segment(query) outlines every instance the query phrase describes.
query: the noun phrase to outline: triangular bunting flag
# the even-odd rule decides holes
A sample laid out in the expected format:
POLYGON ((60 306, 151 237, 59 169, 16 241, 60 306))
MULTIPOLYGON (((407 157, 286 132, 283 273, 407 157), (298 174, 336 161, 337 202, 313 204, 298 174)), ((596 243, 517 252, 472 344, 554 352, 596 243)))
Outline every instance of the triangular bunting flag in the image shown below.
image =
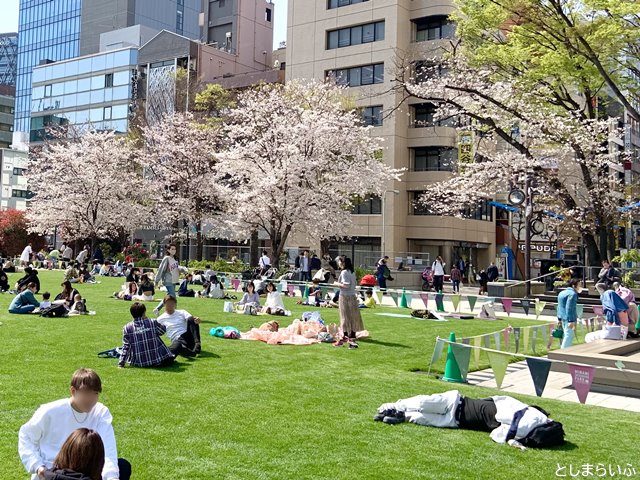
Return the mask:
POLYGON ((511 314, 513 300, 510 298, 502 298, 502 304, 505 312, 510 316, 510 312, 511 314))
POLYGON ((436 340, 436 342, 430 364, 431 365, 438 361, 442 354, 444 343, 442 339, 438 337, 436 340))
POLYGON ((533 353, 536 353, 536 350, 537 338, 539 330, 539 326, 536 326, 532 328, 532 330, 531 349, 533 353))
POLYGON ((540 316, 544 309, 546 305, 546 302, 541 301, 537 299, 536 298, 535 308, 536 318, 537 318, 540 316))
POLYGON ((547 343, 546 342, 548 337, 548 327, 545 325, 544 325, 540 327, 540 329, 542 332, 543 345, 547 343))
POLYGON ((443 312, 445 311, 444 306, 444 296, 442 293, 438 293, 437 295, 436 293, 436 310, 439 312, 443 312))
POLYGON ((240 280, 239 280, 235 278, 232 281, 233 288, 237 291, 240 284, 240 280))
POLYGON ((424 305, 425 309, 428 309, 428 297, 429 297, 427 293, 420 293, 420 297, 424 305))
POLYGON ((491 347, 490 342, 491 338, 490 335, 485 335, 481 338, 483 338, 484 346, 485 348, 490 349, 491 347))
POLYGON ((277 290, 280 294, 281 293, 286 290, 287 290, 287 285, 285 281, 281 281, 281 282, 277 284, 277 290))
POLYGON ((451 300, 453 305, 454 311, 457 312, 461 297, 460 294, 455 294, 451 296, 451 300))
POLYGON ((503 382, 507 367, 509 363, 510 356, 506 354, 490 351, 486 352, 488 353, 489 362, 494 373, 497 388, 501 388, 502 382, 503 382))
POLYGON ((525 315, 528 315, 530 310, 531 302, 529 299, 521 299, 521 305, 524 311, 525 315))
POLYGON ((522 327, 523 350, 523 353, 527 354, 526 353, 528 349, 529 345, 530 328, 528 327, 522 327))
POLYGON ((321 295, 322 299, 325 299, 327 295, 328 291, 328 288, 326 287, 321 287, 321 295))
POLYGON ((520 338, 521 332, 520 327, 514 327, 513 332, 514 332, 515 348, 515 353, 518 353, 519 347, 520 338))
POLYGON ((477 369, 481 368, 479 363, 481 350, 480 349, 482 337, 478 336, 474 337, 473 338, 473 346, 476 347, 473 352, 474 354, 474 358, 476 367, 477 369))
POLYGON ((462 341, 463 344, 466 345, 470 345, 470 338, 463 338, 462 341))
POLYGON ((405 294, 407 308, 411 308, 413 297, 414 296, 410 293, 405 293, 404 296, 405 294))
POLYGON ((506 327, 503 331, 503 336, 504 344, 507 351, 508 349, 510 337, 510 331, 511 327, 506 327))
POLYGON ((494 335, 494 339, 496 348, 496 350, 501 350, 500 345, 500 336, 499 332, 496 332, 492 335, 494 335))
POLYGON ((587 366, 568 364, 570 374, 573 382, 573 386, 576 391, 580 403, 584 404, 591 387, 595 370, 595 368, 591 366, 587 366))
POLYGON ((576 307, 577 318, 579 319, 583 319, 584 309, 584 305, 578 304, 576 307))
POLYGON ((390 295, 393 302, 394 306, 398 306, 398 293, 396 292, 389 292, 390 295))
POLYGON ((469 304, 470 312, 473 312, 476 304, 477 298, 476 296, 472 296, 470 295, 466 297, 469 304))
POLYGON ((545 387, 551 366, 551 362, 544 359, 528 357, 526 360, 534 385, 537 397, 541 397, 545 387))
POLYGON ((374 290, 374 293, 378 304, 382 304, 382 300, 383 294, 380 290, 374 290))
POLYGON ((466 380, 467 375, 469 367, 470 355, 471 348, 462 344, 456 343, 451 343, 450 345, 460 372, 462 378, 466 380))

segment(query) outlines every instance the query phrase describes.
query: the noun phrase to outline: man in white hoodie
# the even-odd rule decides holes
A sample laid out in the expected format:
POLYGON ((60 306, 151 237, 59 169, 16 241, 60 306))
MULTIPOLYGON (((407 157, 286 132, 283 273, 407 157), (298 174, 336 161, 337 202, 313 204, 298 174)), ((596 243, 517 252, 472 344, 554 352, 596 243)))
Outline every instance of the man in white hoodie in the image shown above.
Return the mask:
POLYGON ((101 380, 95 371, 83 368, 76 371, 72 377, 70 389, 72 397, 45 404, 40 406, 29 421, 20 427, 18 449, 21 460, 25 468, 32 475, 31 480, 42 480, 45 471, 50 468, 62 445, 73 431, 79 428, 86 428, 97 431, 103 441, 105 452, 105 460, 102 476, 103 480, 129 480, 131 475, 131 465, 126 460, 118 459, 115 439, 112 423, 112 417, 107 407, 97 401, 102 389, 101 380))

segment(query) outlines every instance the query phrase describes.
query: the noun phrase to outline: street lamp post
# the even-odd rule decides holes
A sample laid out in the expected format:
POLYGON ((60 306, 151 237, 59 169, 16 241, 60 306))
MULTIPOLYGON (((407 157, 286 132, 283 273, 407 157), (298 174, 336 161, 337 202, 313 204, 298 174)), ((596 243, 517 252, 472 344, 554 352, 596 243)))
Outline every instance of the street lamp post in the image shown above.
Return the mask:
POLYGON ((381 257, 387 254, 386 249, 386 217, 385 213, 386 207, 386 194, 391 192, 395 194, 396 196, 400 194, 400 190, 394 189, 392 190, 385 190, 382 197, 381 202, 382 223, 382 227, 381 244, 382 248, 381 257))
POLYGON ((525 277, 526 282, 525 285, 525 296, 530 299, 531 296, 531 225, 533 210, 533 196, 531 191, 530 178, 527 173, 525 180, 525 260, 525 277))

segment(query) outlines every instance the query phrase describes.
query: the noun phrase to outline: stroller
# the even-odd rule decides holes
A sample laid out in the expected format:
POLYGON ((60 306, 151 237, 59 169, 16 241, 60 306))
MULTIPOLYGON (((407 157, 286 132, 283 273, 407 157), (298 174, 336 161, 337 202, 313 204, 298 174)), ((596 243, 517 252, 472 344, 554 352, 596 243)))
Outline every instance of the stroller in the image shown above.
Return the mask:
POLYGON ((429 291, 433 289, 433 274, 431 266, 427 266, 423 271, 421 274, 422 284, 422 290, 425 291, 429 291))

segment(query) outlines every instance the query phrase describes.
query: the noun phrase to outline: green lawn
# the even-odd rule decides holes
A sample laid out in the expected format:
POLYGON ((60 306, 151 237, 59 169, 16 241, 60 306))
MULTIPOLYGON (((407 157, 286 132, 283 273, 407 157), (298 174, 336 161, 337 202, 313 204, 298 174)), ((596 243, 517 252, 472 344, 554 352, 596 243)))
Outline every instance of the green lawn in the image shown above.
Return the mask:
MULTIPOLYGON (((633 446, 637 443, 640 415, 619 411, 521 396, 522 401, 539 404, 565 425, 569 444, 557 450, 524 452, 491 442, 487 433, 427 428, 409 424, 389 426, 371 420, 379 404, 418 394, 434 393, 456 387, 411 370, 427 368, 436 335, 447 336, 452 329, 459 337, 491 332, 506 326, 507 322, 458 321, 443 323, 373 315, 384 311, 398 313, 399 309, 380 309, 364 312, 364 320, 372 338, 361 342, 359 350, 338 349, 326 344, 301 347, 267 345, 256 342, 217 339, 207 335, 211 326, 234 325, 243 330, 260 323, 263 318, 222 313, 223 300, 181 299, 178 305, 203 318, 203 354, 195 360, 180 359, 175 367, 165 370, 117 369, 115 360, 97 359, 96 352, 119 345, 121 328, 128 320, 130 303, 109 298, 122 279, 102 279, 102 284, 78 287, 96 316, 54 319, 6 314, 11 295, 0 296, 0 345, 0 480, 28 479, 17 456, 17 431, 40 404, 67 396, 70 374, 78 367, 93 367, 103 378, 104 390, 101 399, 112 411, 120 455, 132 461, 135 479, 362 479, 453 478, 530 479, 555 478, 557 464, 579 466, 585 463, 623 465, 636 461, 633 446)), ((43 288, 57 292, 62 272, 42 272, 43 288)), ((475 397, 497 394, 496 390, 458 386, 464 394, 475 397)), ((337 321, 337 310, 322 310, 326 321, 337 321)), ((304 309, 287 300, 295 315, 304 309)), ((512 325, 528 325, 526 320, 510 320, 512 325)))

